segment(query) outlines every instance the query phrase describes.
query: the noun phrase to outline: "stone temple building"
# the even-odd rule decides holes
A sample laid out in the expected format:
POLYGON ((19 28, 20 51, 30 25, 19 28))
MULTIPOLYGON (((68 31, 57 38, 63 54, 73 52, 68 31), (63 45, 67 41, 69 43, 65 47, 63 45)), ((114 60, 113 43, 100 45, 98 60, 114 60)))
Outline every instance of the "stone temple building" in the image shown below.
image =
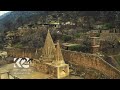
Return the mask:
POLYGON ((45 42, 45 44, 42 50, 42 54, 40 59, 38 60, 34 60, 33 62, 33 66, 37 68, 37 70, 38 70, 45 73, 49 74, 56 78, 61 79, 59 78, 63 78, 69 75, 69 65, 64 62, 64 60, 61 50, 59 43, 59 40, 57 43, 55 48, 55 44, 54 44, 51 36, 49 30, 48 31, 47 36, 45 42))

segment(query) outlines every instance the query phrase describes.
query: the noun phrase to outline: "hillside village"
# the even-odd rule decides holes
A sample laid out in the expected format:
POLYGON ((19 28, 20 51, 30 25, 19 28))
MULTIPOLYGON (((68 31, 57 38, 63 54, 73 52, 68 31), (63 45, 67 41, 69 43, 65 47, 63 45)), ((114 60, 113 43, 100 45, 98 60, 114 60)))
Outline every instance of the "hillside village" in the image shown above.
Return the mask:
MULTIPOLYGON (((103 79, 120 78, 120 36, 119 21, 118 17, 114 22, 109 21, 109 19, 106 19, 105 16, 100 20, 94 21, 94 18, 91 16, 86 16, 84 15, 79 17, 79 22, 74 20, 74 18, 69 19, 65 21, 66 20, 62 21, 61 16, 55 17, 56 13, 61 14, 60 12, 54 12, 55 15, 48 15, 47 20, 45 16, 45 21, 40 21, 42 20, 40 16, 36 16, 35 18, 40 17, 38 21, 25 23, 20 25, 22 26, 14 27, 14 30, 7 30, 7 29, 0 33, 0 41, 2 44, 0 45, 1 53, 1 58, 0 62, 1 68, 2 71, 2 66, 5 68, 10 66, 11 68, 11 63, 13 63, 12 59, 15 57, 29 57, 33 59, 33 61, 37 62, 36 66, 38 71, 40 71, 40 72, 42 76, 41 70, 47 70, 50 74, 52 70, 54 71, 51 66, 53 65, 51 63, 50 66, 51 70, 50 71, 45 67, 49 67, 49 64, 44 63, 44 59, 41 65, 41 61, 39 61, 41 57, 43 50, 41 49, 45 47, 45 45, 46 39, 48 35, 48 30, 51 37, 48 47, 51 47, 51 42, 55 42, 55 46, 57 49, 58 42, 57 44, 58 40, 59 40, 62 56, 59 57, 60 61, 63 56, 63 59, 67 65, 69 65, 69 74, 64 74, 69 76, 63 78, 66 79, 103 79), (7 64, 9 65, 5 67, 6 63, 7 64), (7 55, 6 57, 6 53, 7 51, 7 55), (54 16, 55 18, 52 17, 54 16)), ((53 51, 48 49, 47 53, 51 54, 52 52, 53 51)), ((68 68, 68 66, 65 70, 66 73, 68 68)), ((23 22, 20 18, 19 21, 23 22)), ((62 73, 64 73, 61 71, 57 71, 62 73)), ((43 75, 47 76, 47 73, 43 75)), ((54 77, 48 77, 51 78, 56 78, 54 77)), ((71 12, 67 13, 69 15, 70 13, 71 12)), ((67 14, 61 13, 64 14, 63 16, 67 14)), ((36 74, 39 76, 39 73, 36 74)), ((61 55, 59 51, 59 54, 61 55)), ((51 13, 50 11, 49 14, 51 13)), ((73 12, 76 13, 78 12, 73 12)), ((47 54, 43 55, 44 56, 47 54)))

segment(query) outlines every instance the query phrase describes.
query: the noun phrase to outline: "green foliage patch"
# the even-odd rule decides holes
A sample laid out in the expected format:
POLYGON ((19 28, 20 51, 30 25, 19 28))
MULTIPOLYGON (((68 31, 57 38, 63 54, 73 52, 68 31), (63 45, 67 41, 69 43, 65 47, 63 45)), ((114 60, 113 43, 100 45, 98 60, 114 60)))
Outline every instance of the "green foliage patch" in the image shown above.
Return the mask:
POLYGON ((76 51, 81 52, 79 51, 84 52, 89 52, 89 47, 88 47, 85 45, 77 45, 69 47, 69 50, 74 51, 76 51))
POLYGON ((63 35, 62 38, 63 41, 66 42, 71 40, 73 38, 71 36, 67 35, 63 35))

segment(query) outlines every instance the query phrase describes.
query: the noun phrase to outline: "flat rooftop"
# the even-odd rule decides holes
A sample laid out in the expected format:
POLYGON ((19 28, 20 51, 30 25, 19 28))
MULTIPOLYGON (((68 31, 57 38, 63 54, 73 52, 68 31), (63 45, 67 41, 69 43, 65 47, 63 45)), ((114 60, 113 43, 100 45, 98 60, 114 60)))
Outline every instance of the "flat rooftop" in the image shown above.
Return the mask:
POLYGON ((81 44, 76 44, 68 43, 64 43, 61 45, 69 47, 72 46, 76 46, 81 44))

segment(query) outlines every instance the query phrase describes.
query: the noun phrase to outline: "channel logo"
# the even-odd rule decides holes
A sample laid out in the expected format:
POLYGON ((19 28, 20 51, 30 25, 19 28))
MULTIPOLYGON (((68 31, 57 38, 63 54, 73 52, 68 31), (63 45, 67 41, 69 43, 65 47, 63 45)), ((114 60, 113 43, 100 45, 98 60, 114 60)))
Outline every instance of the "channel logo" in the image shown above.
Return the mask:
POLYGON ((31 59, 29 58, 14 58, 14 63, 15 61, 14 68, 29 68, 31 61, 31 59))

